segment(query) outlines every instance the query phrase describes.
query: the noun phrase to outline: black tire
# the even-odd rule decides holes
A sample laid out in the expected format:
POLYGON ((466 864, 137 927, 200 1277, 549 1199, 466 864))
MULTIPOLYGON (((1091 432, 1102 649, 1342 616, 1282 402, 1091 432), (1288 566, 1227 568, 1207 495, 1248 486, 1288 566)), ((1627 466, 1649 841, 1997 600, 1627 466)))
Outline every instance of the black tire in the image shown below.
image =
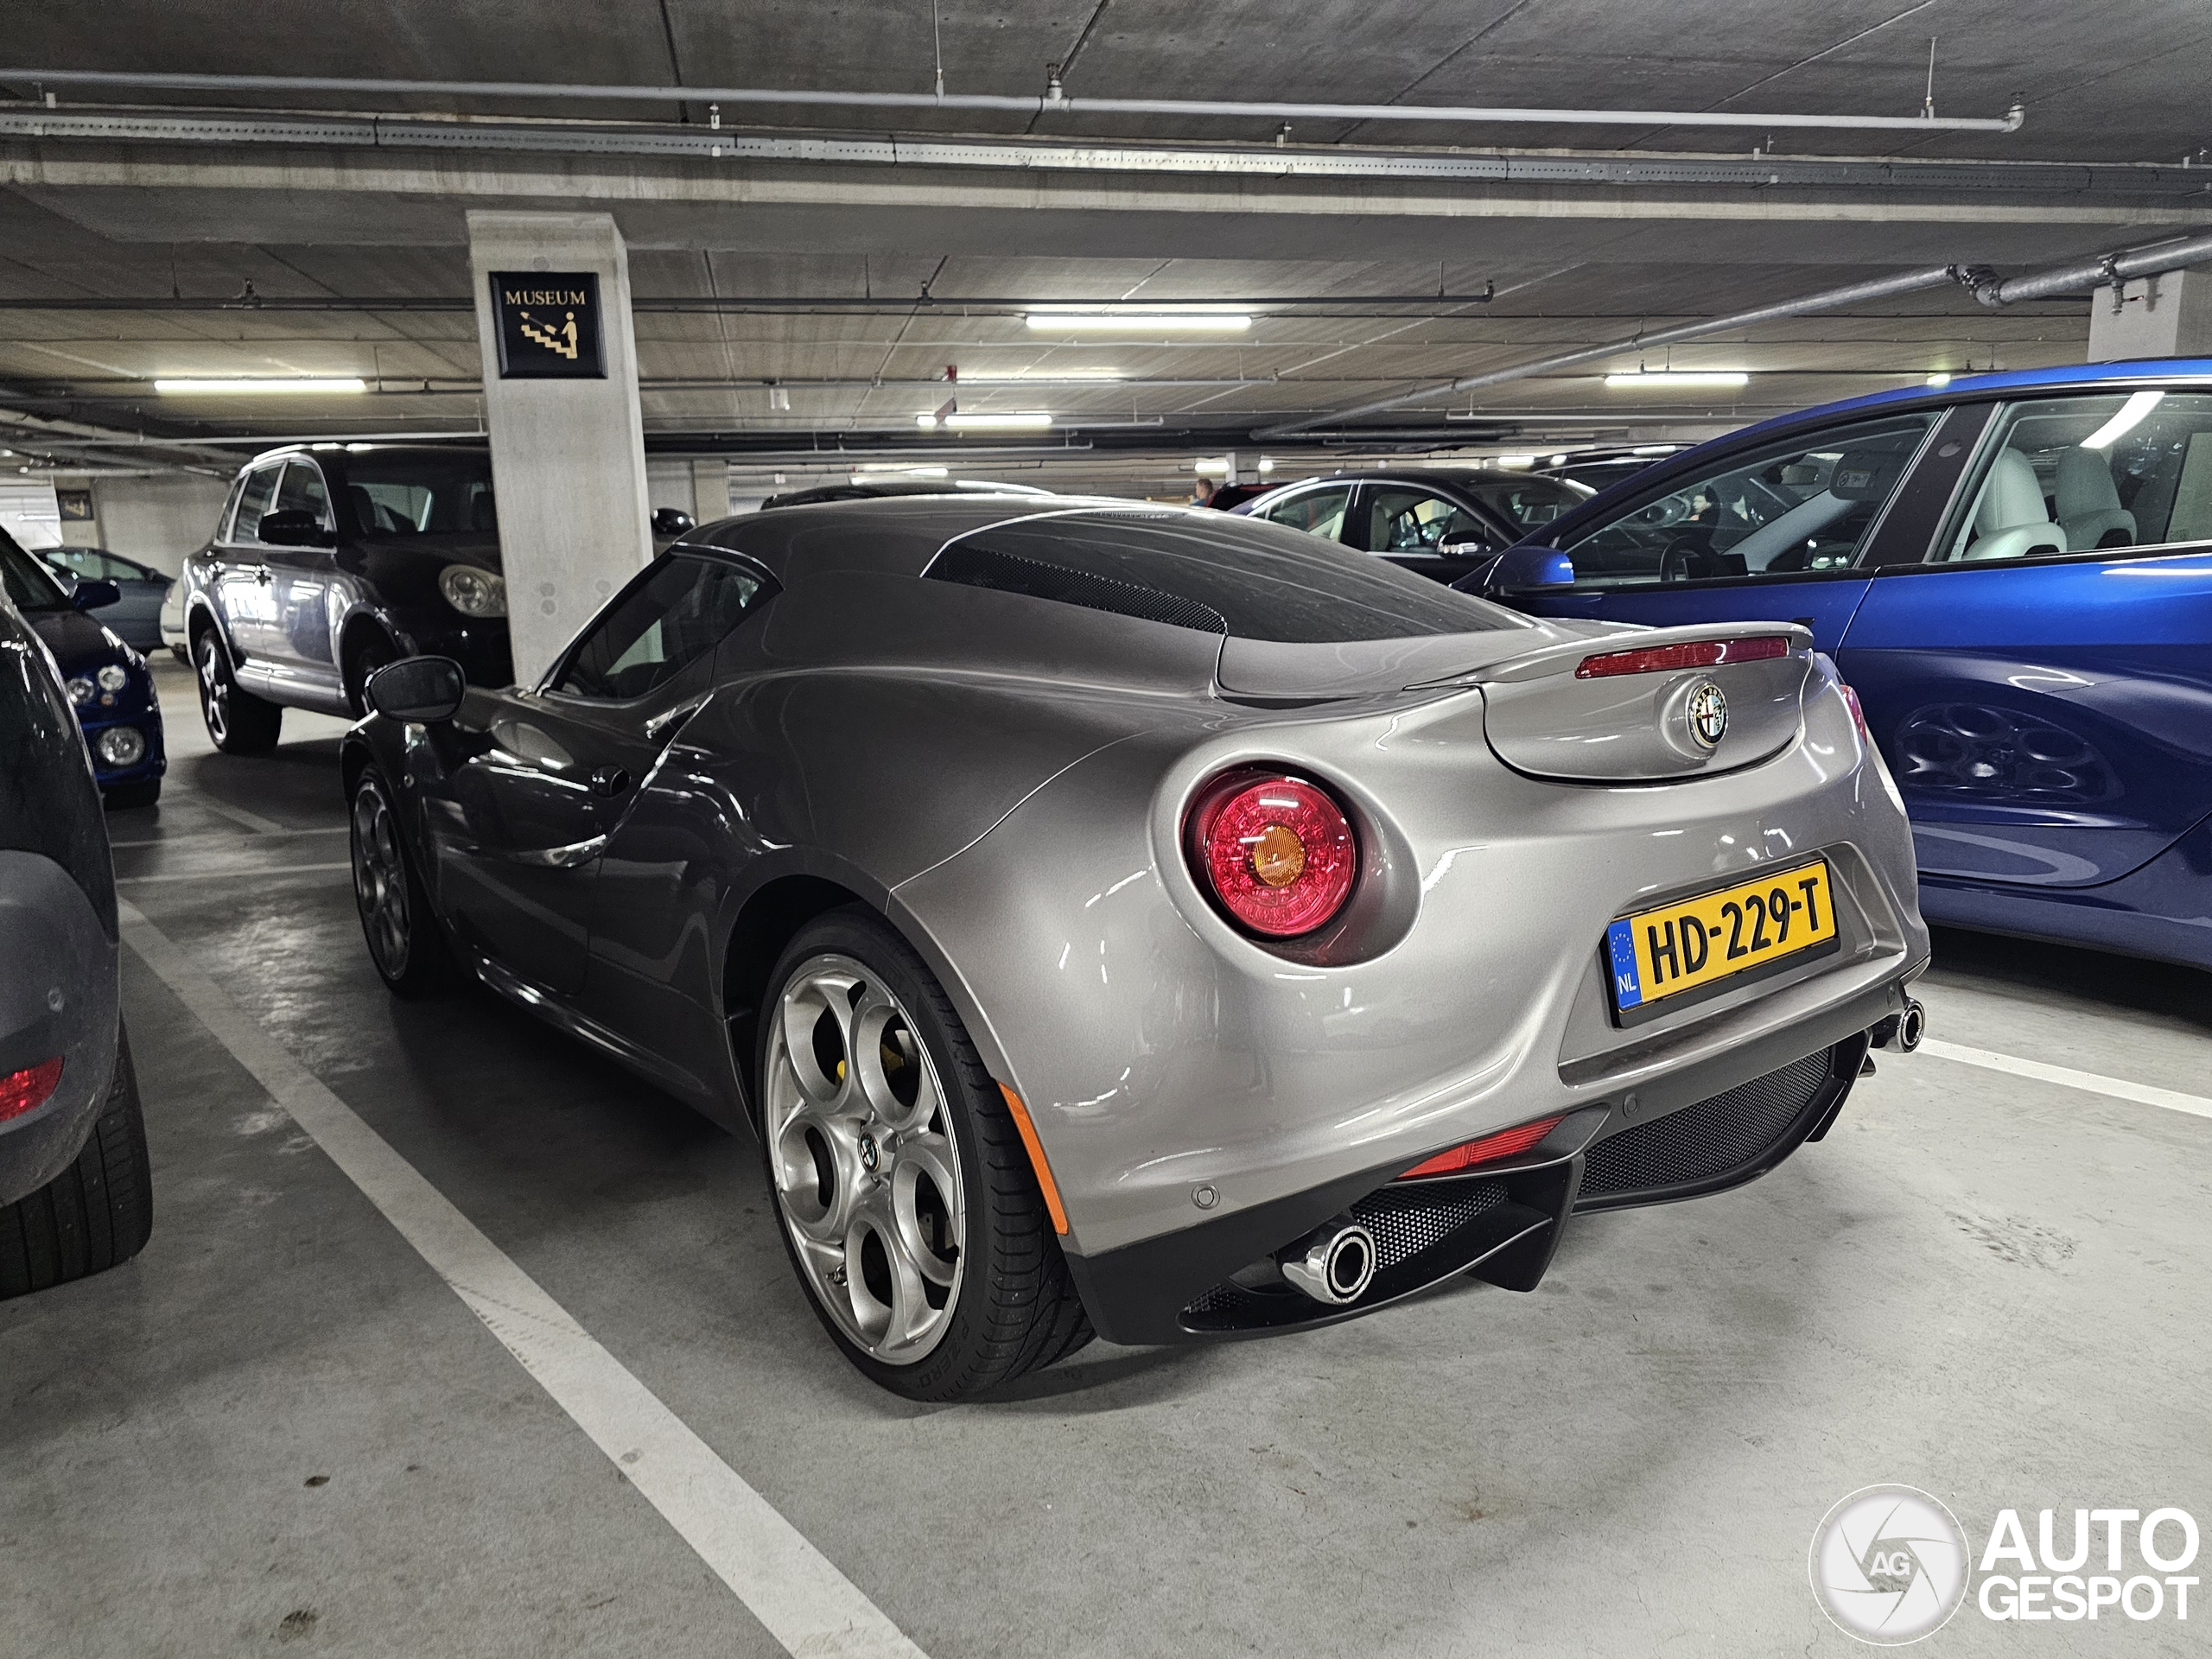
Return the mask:
POLYGON ((137 1255, 150 1236, 152 1209, 150 1172, 138 1090, 126 1034, 119 1032, 116 1065, 106 1103, 76 1161, 45 1186, 0 1210, 0 1300, 20 1296, 106 1270, 137 1255))
POLYGON ((159 800, 162 781, 156 778, 114 786, 103 791, 104 804, 108 810, 132 810, 155 805, 159 800))
POLYGON ((864 906, 852 906, 817 918, 795 937, 770 976, 754 1065, 755 1096, 762 1114, 763 1166, 772 1206, 792 1269, 823 1326, 858 1370, 891 1392, 919 1401, 950 1402, 976 1397, 1077 1350, 1093 1336, 1029 1160, 1007 1104, 944 991, 920 957, 892 927, 864 906), (934 1065, 965 1192, 966 1236, 957 1242, 960 1275, 946 1330, 923 1357, 911 1364, 885 1363, 854 1340, 830 1310, 796 1243, 776 1177, 778 1154, 767 1137, 768 1075, 785 991, 810 962, 825 955, 848 958, 877 979, 899 1004, 934 1065))
POLYGON ((350 709, 357 718, 367 715, 364 692, 367 680, 379 669, 400 659, 399 650, 381 629, 363 626, 347 644, 343 660, 343 681, 350 709))
POLYGON ((372 765, 356 780, 349 811, 349 845, 357 906, 372 963, 391 993, 407 1000, 420 1000, 445 992, 454 978, 453 957, 405 840, 391 786, 379 770, 372 765))
POLYGON ((273 750, 279 740, 283 707, 248 693, 238 685, 229 653, 217 628, 209 624, 195 637, 194 648, 197 684, 204 725, 219 751, 234 754, 264 754, 273 750))

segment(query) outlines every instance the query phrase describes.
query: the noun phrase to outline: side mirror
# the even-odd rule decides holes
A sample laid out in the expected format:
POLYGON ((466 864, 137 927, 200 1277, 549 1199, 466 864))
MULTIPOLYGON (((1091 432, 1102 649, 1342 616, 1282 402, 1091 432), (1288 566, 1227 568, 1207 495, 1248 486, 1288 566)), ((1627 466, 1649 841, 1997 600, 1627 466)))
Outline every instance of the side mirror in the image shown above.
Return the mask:
POLYGON ((687 533, 696 526, 693 516, 678 509, 664 507, 654 511, 652 515, 650 527, 654 537, 674 538, 687 533))
POLYGON ((265 544, 281 546, 327 547, 334 545, 335 537, 323 528, 316 514, 304 509, 288 509, 267 512, 260 518, 256 535, 265 544))
POLYGON ((373 712, 395 720, 413 723, 435 724, 451 720, 460 709, 466 693, 466 677, 461 664, 448 657, 420 656, 390 664, 370 677, 364 689, 364 701, 373 712))
POLYGON ((114 581, 104 579, 80 579, 75 584, 69 595, 73 604, 79 610, 90 611, 118 603, 122 596, 118 584, 114 581))
POLYGON ((1572 561, 1557 549, 1524 543, 1501 552, 1489 563, 1452 584, 1455 588, 1484 597, 1572 585, 1575 578, 1572 561))

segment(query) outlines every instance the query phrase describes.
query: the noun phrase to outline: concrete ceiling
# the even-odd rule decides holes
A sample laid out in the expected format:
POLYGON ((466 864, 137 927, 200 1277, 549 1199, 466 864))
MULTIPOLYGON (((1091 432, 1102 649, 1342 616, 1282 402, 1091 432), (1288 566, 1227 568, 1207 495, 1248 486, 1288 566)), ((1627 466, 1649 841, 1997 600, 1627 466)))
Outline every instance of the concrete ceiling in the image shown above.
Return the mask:
MULTIPOLYGON (((293 141, 0 128, 1 404, 23 416, 160 438, 140 456, 204 462, 179 439, 471 428, 480 410, 474 326, 467 299, 465 212, 479 207, 594 207, 622 225, 639 300, 715 308, 639 312, 646 429, 661 448, 906 444, 956 364, 963 409, 1047 409, 1066 423, 1053 439, 1188 455, 1276 420, 1914 266, 1962 261, 2018 271, 2208 227, 2212 172, 2201 89, 2212 17, 2196 0, 2148 0, 2102 11, 2014 0, 1848 0, 1818 7, 1694 0, 1631 7, 1599 0, 1326 0, 1303 5, 1058 0, 993 10, 947 0, 940 25, 948 90, 1034 94, 1055 60, 1077 96, 1916 114, 1936 35, 1940 112, 1999 116, 2018 98, 2030 112, 2018 134, 1785 131, 1775 147, 1829 172, 1733 181, 1687 159, 1679 182, 1619 184, 1389 175, 1406 158, 1719 157, 1737 169, 1764 135, 1674 125, 1470 129, 1375 123, 1294 126, 1280 171, 1223 169, 1217 146, 1274 146, 1272 120, 747 107, 731 135, 896 133, 1116 141, 1198 158, 1194 168, 1075 166, 1062 149, 1001 167, 589 153, 525 136, 556 122, 598 143, 702 127, 704 105, 70 89, 55 117, 317 109, 512 117, 498 155, 293 141), (1124 337, 1066 344, 1025 326, 1022 300, 1261 300, 1250 334, 1226 342, 1124 337), (192 403, 152 396, 154 376, 359 373, 373 390, 343 400, 192 403), (1838 164, 1851 157, 2084 164, 2075 170, 1963 165, 1935 179, 1838 164), (261 299, 334 308, 219 308, 250 284, 261 299), (140 308, 23 308, 35 301, 161 303, 140 308), (984 385, 1019 375, 1077 384, 984 385)), ((163 0, 16 17, 5 54, 23 67, 928 91, 935 67, 929 3, 387 3, 241 29, 235 8, 163 0)), ((1675 347, 1672 365, 1753 371, 1726 403, 1605 391, 1604 363, 1405 412, 1424 433, 1469 415, 1493 449, 1707 428, 1946 371, 2078 359, 2088 332, 2085 297, 1993 312, 1947 289, 1675 347)), ((29 79, 7 81, 20 112, 41 111, 29 79)))

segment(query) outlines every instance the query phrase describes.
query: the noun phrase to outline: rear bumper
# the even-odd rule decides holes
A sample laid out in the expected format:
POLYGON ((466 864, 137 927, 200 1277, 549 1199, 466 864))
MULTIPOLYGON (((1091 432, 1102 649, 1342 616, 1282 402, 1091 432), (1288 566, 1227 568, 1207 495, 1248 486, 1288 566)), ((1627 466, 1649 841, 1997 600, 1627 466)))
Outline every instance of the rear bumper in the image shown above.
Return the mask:
POLYGON ((1066 1259, 1095 1328, 1110 1342, 1163 1344, 1299 1329, 1360 1317, 1462 1273, 1524 1292, 1539 1283, 1573 1213, 1681 1200, 1736 1186, 1770 1172, 1806 1141, 1821 1138, 1841 1109, 1868 1049, 1866 1027, 1903 1005, 1902 984, 1891 983, 1836 1007, 1827 1015, 1617 1097, 1576 1108, 1528 1158, 1465 1177, 1393 1185, 1403 1165, 1396 1161, 1178 1231, 1092 1255, 1071 1253, 1066 1259), (1331 1307, 1248 1271, 1345 1211, 1368 1225, 1378 1242, 1378 1268, 1368 1290, 1352 1303, 1331 1307))

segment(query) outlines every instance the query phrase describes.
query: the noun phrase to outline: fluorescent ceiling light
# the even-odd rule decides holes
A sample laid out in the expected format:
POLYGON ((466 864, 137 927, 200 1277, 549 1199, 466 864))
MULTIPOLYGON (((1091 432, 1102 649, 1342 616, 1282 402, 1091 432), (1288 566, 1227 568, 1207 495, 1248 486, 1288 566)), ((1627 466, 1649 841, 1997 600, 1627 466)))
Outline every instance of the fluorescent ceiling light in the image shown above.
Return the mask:
MULTIPOLYGON (((1225 477, 1228 472, 1228 461, 1226 457, 1200 458, 1193 462, 1194 474, 1202 477, 1225 477)), ((1274 471, 1275 464, 1272 458, 1262 456, 1257 461, 1255 471, 1263 476, 1274 471)))
POLYGON ((365 380, 356 377, 300 377, 279 378, 159 378, 154 383, 156 392, 162 395, 192 395, 227 394, 263 395, 307 393, 363 393, 368 389, 365 380))
POLYGON ((862 463, 858 469, 859 474, 877 476, 895 476, 899 475, 926 478, 944 478, 949 476, 949 468, 941 466, 912 465, 888 463, 862 463))
POLYGON ((2165 393, 2161 391, 2148 391, 2133 393, 2107 423, 2082 443, 2083 448, 2105 449, 2131 431, 2162 402, 2165 393))
MULTIPOLYGON (((986 413, 955 412, 944 416, 942 424, 954 430, 1000 429, 1043 430, 1053 425, 1053 416, 1048 412, 986 413)), ((916 416, 917 426, 931 429, 941 423, 934 414, 923 414, 916 416)))
POLYGON ((1535 459, 1534 455, 1518 454, 1515 455, 1500 455, 1492 458, 1492 464, 1502 468, 1527 468, 1534 466, 1535 459))
POLYGON ((1656 444, 1633 448, 1628 453, 1632 455, 1668 454, 1675 453, 1678 446, 1672 444, 1656 444))
POLYGON ((1103 383, 1119 383, 1128 378, 1122 371, 1105 369, 1047 369, 1006 374, 964 374, 958 384, 962 385, 992 385, 1072 381, 1093 381, 1103 383))
POLYGON ((1928 375, 1925 379, 1925 385, 1931 388, 1941 388, 1949 385, 1954 377, 1949 372, 1936 372, 1928 375))
POLYGON ((1740 371, 1643 371, 1608 373, 1604 382, 1609 389, 1681 388, 1740 388, 1748 384, 1749 373, 1740 371))
POLYGON ((1027 313, 1027 325, 1032 331, 1090 334, 1110 333, 1242 333, 1249 329, 1252 317, 1242 313, 1192 311, 1150 312, 1058 311, 1039 309, 1027 313))

